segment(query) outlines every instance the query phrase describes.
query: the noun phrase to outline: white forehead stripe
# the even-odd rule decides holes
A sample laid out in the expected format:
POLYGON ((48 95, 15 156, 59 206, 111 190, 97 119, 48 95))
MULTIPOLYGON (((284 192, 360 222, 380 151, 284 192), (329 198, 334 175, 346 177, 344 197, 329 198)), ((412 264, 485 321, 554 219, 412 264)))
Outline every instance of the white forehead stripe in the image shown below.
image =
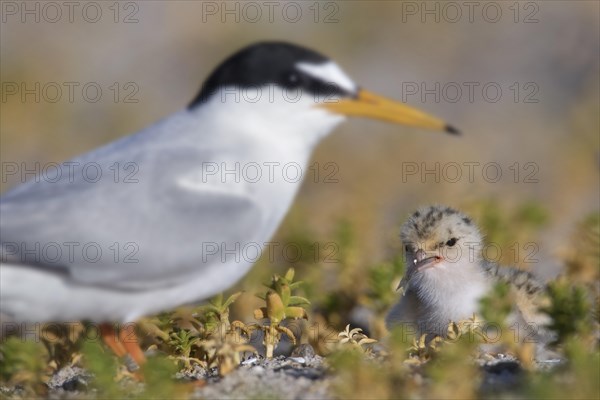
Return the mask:
POLYGON ((342 70, 337 64, 329 60, 328 62, 317 64, 302 62, 296 64, 296 68, 324 82, 336 85, 341 88, 350 92, 354 92, 357 90, 357 86, 342 70))

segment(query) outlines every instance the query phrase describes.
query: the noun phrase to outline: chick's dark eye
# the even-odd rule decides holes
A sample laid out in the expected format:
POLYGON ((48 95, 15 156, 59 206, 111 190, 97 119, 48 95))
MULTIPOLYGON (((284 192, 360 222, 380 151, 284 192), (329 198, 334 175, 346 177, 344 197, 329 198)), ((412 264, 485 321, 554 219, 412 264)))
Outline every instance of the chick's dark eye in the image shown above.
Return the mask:
POLYGON ((410 252, 411 250, 411 246, 409 245, 405 245, 405 250, 406 252, 410 252))
POLYGON ((452 247, 456 244, 457 240, 456 238, 452 238, 446 242, 446 245, 450 247, 452 247))

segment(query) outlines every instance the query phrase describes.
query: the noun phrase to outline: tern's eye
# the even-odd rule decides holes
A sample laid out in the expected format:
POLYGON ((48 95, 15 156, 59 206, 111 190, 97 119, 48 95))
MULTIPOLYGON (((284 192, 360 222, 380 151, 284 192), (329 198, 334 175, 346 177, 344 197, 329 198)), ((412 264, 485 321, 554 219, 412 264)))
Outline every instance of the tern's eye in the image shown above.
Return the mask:
POLYGON ((446 245, 450 247, 452 247, 456 244, 457 240, 456 238, 452 238, 446 242, 446 245))
POLYGON ((405 251, 410 253, 415 251, 415 247, 411 244, 407 244, 407 246, 406 244, 404 248, 405 250, 405 251))
POLYGON ((299 73, 291 71, 293 72, 289 72, 286 76, 286 80, 288 84, 292 86, 296 86, 300 84, 300 78, 299 73))

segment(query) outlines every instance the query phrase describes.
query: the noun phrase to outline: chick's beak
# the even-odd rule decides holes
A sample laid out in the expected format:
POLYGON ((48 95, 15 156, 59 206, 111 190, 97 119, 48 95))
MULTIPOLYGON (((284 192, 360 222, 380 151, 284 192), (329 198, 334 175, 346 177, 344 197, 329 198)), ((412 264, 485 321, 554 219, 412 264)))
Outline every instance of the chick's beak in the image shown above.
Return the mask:
POLYGON ((396 289, 397 290, 403 288, 405 290, 412 277, 416 273, 434 267, 440 262, 444 260, 440 255, 429 256, 425 250, 419 249, 414 255, 415 259, 411 260, 414 265, 414 268, 409 268, 396 289))
POLYGON ((416 262, 420 262, 427 258, 427 254, 424 250, 420 249, 415 253, 416 262))
POLYGON ((421 271, 427 269, 434 267, 438 263, 442 260, 442 257, 436 255, 434 256, 429 256, 423 249, 419 249, 415 255, 415 259, 413 261, 417 270, 421 271))
POLYGON ((348 98, 340 99, 335 102, 324 103, 320 105, 329 110, 343 115, 364 117, 382 120, 389 122, 435 130, 442 130, 452 134, 459 134, 459 131, 442 120, 427 114, 417 109, 396 101, 388 99, 368 91, 361 89, 355 98, 348 98))

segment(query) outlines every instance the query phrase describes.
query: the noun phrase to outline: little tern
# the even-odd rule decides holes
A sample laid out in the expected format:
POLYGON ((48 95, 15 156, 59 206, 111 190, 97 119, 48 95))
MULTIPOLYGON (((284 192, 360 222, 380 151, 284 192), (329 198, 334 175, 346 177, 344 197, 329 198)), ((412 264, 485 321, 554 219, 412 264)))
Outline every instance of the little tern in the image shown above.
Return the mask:
POLYGON ((301 183, 282 174, 267 174, 267 167, 294 164, 305 170, 316 144, 349 116, 359 116, 452 133, 458 132, 441 120, 414 109, 359 88, 336 63, 312 50, 283 42, 263 42, 244 48, 227 59, 213 71, 189 106, 142 130, 63 163, 70 169, 58 179, 33 179, 15 187, 0 198, 0 241, 3 247, 0 274, 0 311, 8 321, 60 322, 84 320, 99 322, 131 322, 143 316, 205 299, 229 288, 248 272, 254 262, 239 253, 244 246, 268 242, 286 214, 301 183), (265 168, 259 179, 240 179, 238 170, 248 166, 265 168), (114 175, 115 169, 132 174, 130 181, 114 175), (226 173, 214 173, 215 169, 223 169, 226 173))

